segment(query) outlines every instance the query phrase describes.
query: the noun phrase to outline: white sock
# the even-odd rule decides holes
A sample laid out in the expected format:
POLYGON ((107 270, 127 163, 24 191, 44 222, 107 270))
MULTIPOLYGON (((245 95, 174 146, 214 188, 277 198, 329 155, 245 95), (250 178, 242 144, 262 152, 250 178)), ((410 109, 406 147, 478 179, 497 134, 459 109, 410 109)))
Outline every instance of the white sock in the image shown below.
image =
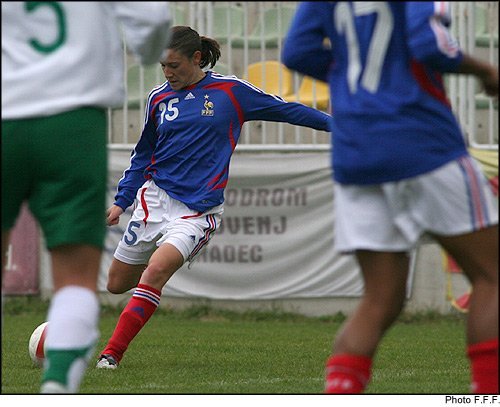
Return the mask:
POLYGON ((97 340, 99 336, 98 326, 99 314, 99 302, 97 296, 92 290, 78 286, 66 286, 59 290, 52 299, 48 313, 48 319, 47 335, 45 345, 47 349, 75 349, 87 347, 93 345, 97 340))

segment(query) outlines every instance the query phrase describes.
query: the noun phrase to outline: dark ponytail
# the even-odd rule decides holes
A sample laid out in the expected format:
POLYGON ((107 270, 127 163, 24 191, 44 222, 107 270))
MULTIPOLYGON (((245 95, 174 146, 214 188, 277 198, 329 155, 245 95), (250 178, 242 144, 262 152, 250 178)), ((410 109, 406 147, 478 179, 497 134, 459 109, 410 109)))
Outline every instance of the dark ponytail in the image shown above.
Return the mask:
POLYGON ((216 64, 221 55, 220 47, 218 42, 214 39, 205 36, 201 36, 201 42, 202 50, 201 48, 202 56, 200 63, 200 67, 203 68, 210 64, 209 68, 213 68, 216 64))
POLYGON ((187 26, 174 26, 171 30, 171 36, 168 48, 178 51, 190 59, 196 51, 201 51, 201 56, 200 67, 203 68, 209 65, 211 69, 221 56, 220 47, 219 43, 215 40, 211 38, 203 36, 200 37, 196 31, 187 26))

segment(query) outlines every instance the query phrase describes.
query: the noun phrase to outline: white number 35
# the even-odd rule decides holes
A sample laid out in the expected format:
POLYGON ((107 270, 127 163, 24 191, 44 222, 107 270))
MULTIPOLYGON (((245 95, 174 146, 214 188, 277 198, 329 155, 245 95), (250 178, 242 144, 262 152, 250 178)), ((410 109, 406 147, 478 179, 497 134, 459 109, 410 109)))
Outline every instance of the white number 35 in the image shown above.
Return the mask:
POLYGON ((179 103, 179 98, 173 98, 168 101, 168 106, 164 103, 163 102, 159 104, 159 109, 161 113, 160 125, 161 124, 163 124, 164 120, 171 121, 178 117, 179 113, 179 109, 173 104, 179 103))

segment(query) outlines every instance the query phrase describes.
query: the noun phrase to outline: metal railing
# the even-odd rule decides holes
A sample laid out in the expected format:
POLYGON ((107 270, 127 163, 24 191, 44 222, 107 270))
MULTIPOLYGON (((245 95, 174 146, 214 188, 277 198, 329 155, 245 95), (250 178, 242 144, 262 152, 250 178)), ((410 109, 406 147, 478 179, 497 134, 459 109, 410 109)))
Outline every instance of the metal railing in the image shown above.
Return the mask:
MULTIPOLYGON (((202 35, 215 38, 220 42, 222 54, 220 60, 214 69, 224 74, 233 74, 244 79, 248 79, 247 67, 252 63, 270 60, 280 61, 283 37, 281 33, 286 32, 289 20, 289 9, 296 7, 297 2, 170 2, 175 25, 190 25, 202 35), (266 16, 271 14, 275 16, 273 27, 266 16)), ((460 122, 465 135, 471 147, 498 150, 498 103, 477 90, 476 80, 469 76, 449 75, 446 82, 452 107, 460 122)), ((163 83, 164 77, 159 65, 150 67, 137 66, 132 70, 137 63, 124 50, 125 79, 129 96, 120 109, 109 110, 109 143, 111 148, 130 148, 136 143, 141 132, 144 118, 145 98, 152 86, 150 82, 163 83), (132 104, 130 94, 137 96, 132 104)), ((498 2, 452 2, 453 32, 464 50, 498 65, 498 2), (476 40, 481 35, 481 44, 476 40)), ((237 151, 322 151, 330 149, 330 137, 327 133, 284 123, 262 122, 246 122, 237 147, 237 151)), ((293 72, 293 85, 296 95, 303 79, 301 75, 293 72)), ((314 96, 312 106, 316 108, 316 101, 314 96)), ((280 72, 279 82, 283 80, 280 72)))
MULTIPOLYGON (((450 75, 447 79, 448 93, 454 112, 458 118, 467 141, 472 148, 498 150, 498 101, 486 96, 479 88, 477 81, 474 77, 462 75, 450 75)), ((452 2, 453 25, 453 32, 463 50, 470 54, 478 56, 498 67, 498 2, 452 2)))

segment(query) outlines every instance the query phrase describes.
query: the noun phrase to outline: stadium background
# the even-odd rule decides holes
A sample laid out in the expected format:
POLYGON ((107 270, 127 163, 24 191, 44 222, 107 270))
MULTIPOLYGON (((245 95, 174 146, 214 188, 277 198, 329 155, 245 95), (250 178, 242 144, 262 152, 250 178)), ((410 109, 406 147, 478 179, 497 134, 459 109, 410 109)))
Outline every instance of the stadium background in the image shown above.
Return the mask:
MULTIPOLYGON (((281 123, 250 122, 245 124, 231 166, 223 230, 214 237, 205 255, 189 269, 185 266, 172 279, 164 290, 163 306, 182 308, 198 303, 239 310, 254 309, 293 311, 307 315, 321 315, 351 312, 363 287, 353 258, 339 256, 333 250, 332 192, 329 162, 329 137, 326 133, 281 123)), ((297 2, 170 2, 175 25, 190 25, 202 35, 216 38, 221 44, 222 57, 214 70, 224 74, 234 74, 288 100, 297 100, 322 110, 328 110, 328 95, 326 85, 287 71, 280 63, 281 45, 297 2)), ((468 284, 450 260, 431 240, 425 240, 413 254, 408 285, 408 310, 447 313, 467 310, 468 284)), ((117 181, 128 164, 130 152, 140 133, 146 97, 150 89, 164 80, 159 64, 141 67, 125 51, 127 99, 122 108, 109 110, 109 200, 111 204, 117 181)), ((485 97, 472 78, 451 76, 445 79, 452 106, 460 121, 473 155, 479 159, 492 185, 498 190, 498 102, 485 97)), ((4 295, 50 295, 52 291, 49 262, 38 227, 25 209, 13 234, 4 281, 4 295)), ((498 2, 456 2, 452 4, 453 30, 463 49, 498 65, 498 2)), ((115 303, 126 300, 130 295, 112 296, 105 292, 107 266, 127 221, 124 215, 119 228, 109 228, 99 286, 103 303, 115 303)))

